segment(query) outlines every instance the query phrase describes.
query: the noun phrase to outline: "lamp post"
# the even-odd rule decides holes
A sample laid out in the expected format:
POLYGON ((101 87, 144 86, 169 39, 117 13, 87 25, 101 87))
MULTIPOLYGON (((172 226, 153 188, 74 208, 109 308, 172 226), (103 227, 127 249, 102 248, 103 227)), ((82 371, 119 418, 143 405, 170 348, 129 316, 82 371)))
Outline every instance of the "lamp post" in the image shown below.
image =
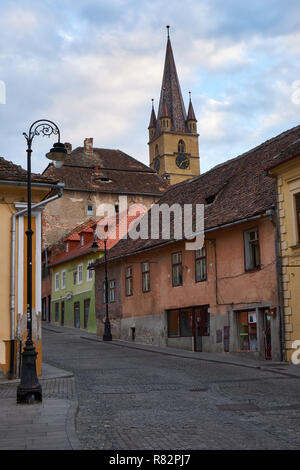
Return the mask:
POLYGON ((32 142, 35 136, 42 134, 44 136, 49 136, 53 134, 58 136, 58 141, 46 155, 47 158, 53 160, 54 164, 57 168, 61 167, 66 157, 67 151, 64 145, 60 141, 60 132, 56 124, 48 120, 38 120, 33 123, 30 128, 28 134, 24 133, 23 134, 27 142, 27 214, 28 222, 26 234, 27 238, 27 337, 24 349, 22 353, 21 376, 20 384, 17 389, 17 403, 33 403, 36 401, 42 401, 42 389, 37 377, 36 368, 36 359, 37 353, 34 346, 32 338, 32 238, 34 233, 32 229, 31 200, 31 164, 32 142))
POLYGON ((106 294, 105 298, 106 310, 106 316, 104 328, 103 341, 111 341, 112 339, 111 328, 108 311, 108 285, 107 264, 107 239, 105 236, 104 241, 104 251, 105 271, 105 286, 106 294))

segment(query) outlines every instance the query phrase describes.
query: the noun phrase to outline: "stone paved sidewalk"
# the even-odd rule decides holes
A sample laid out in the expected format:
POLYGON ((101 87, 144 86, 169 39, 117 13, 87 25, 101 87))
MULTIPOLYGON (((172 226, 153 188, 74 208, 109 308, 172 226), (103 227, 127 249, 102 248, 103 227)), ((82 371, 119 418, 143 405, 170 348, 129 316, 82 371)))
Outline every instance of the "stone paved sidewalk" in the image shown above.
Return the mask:
POLYGON ((80 449, 80 443, 77 437, 75 427, 75 419, 78 408, 73 374, 53 367, 47 364, 43 364, 43 375, 39 378, 43 394, 43 402, 36 404, 16 404, 17 386, 20 380, 8 381, 0 380, 0 450, 71 450, 80 449))

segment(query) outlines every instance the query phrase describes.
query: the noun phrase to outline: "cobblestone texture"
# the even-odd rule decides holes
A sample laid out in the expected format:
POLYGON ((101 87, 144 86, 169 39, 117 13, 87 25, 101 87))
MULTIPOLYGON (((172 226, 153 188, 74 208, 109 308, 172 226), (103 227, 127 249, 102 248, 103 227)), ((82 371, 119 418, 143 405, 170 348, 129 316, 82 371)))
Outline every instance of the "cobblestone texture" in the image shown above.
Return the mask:
MULTIPOLYGON (((43 398, 56 398, 70 400, 74 400, 76 396, 75 389, 75 383, 74 378, 60 378, 45 380, 39 380, 42 388, 43 398)), ((0 385, 0 398, 11 398, 16 397, 17 393, 17 383, 10 384, 0 385)))
POLYGON ((61 334, 45 330, 43 334, 44 342, 43 356, 45 361, 55 366, 72 371, 75 375, 76 391, 79 403, 79 412, 77 416, 77 432, 84 449, 136 449, 175 450, 198 449, 300 449, 299 435, 300 411, 300 379, 276 374, 271 371, 207 362, 131 349, 103 343, 83 340, 78 332, 66 327, 61 334))

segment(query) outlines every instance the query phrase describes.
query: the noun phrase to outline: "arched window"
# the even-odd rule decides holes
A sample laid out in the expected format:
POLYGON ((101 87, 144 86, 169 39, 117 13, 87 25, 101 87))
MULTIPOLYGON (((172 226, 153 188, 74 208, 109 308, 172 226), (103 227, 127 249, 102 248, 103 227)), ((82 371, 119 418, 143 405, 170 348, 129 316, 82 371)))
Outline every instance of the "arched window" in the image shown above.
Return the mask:
POLYGON ((183 140, 181 140, 183 139, 179 140, 178 145, 178 152, 181 153, 185 153, 185 144, 183 140))
POLYGON ((159 154, 159 149, 158 144, 156 144, 155 149, 155 156, 158 156, 159 154))

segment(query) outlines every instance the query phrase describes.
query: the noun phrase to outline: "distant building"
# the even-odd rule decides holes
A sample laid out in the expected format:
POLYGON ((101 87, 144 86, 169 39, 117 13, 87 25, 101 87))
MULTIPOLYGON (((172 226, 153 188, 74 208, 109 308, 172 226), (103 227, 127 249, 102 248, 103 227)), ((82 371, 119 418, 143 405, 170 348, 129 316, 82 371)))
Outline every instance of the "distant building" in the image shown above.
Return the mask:
POLYGON ((72 151, 70 144, 66 144, 69 150, 69 154, 63 166, 59 169, 50 164, 42 175, 57 179, 65 184, 64 193, 61 199, 54 202, 52 206, 47 207, 43 215, 43 249, 54 244, 63 238, 66 234, 92 217, 97 218, 99 207, 104 204, 112 204, 115 208, 115 213, 119 212, 119 196, 126 196, 128 205, 139 203, 143 204, 148 208, 161 197, 168 185, 156 172, 139 161, 119 150, 94 148, 92 137, 84 140, 84 147, 79 147, 72 151))
POLYGON ((294 351, 300 347, 300 140, 298 140, 280 153, 276 155, 268 169, 269 174, 276 179, 277 191, 278 215, 278 230, 280 239, 279 256, 279 260, 281 279, 281 295, 283 306, 283 326, 285 334, 285 346, 287 359, 290 360, 294 351), (293 343, 298 341, 298 344, 293 343))
POLYGON ((188 113, 186 112, 176 68, 170 39, 168 34, 163 76, 157 118, 153 105, 152 106, 149 127, 149 158, 150 166, 172 185, 194 177, 198 176, 200 172, 198 135, 197 130, 197 123, 190 95, 188 113))
MULTIPOLYGON (((43 266, 44 271, 43 282, 44 288, 42 301, 43 305, 43 319, 57 324, 86 329, 92 332, 100 331, 101 329, 104 312, 95 307, 95 280, 93 263, 104 255, 104 241, 96 237, 100 228, 102 233, 107 226, 107 250, 111 249, 119 240, 121 225, 127 234, 128 224, 134 221, 138 214, 127 217, 126 213, 122 213, 110 218, 101 218, 96 221, 91 219, 67 234, 61 242, 44 250, 44 263, 46 259, 47 252, 48 261, 43 266)), ((109 287, 109 298, 113 299, 111 292, 114 288, 110 280, 109 287)))
MULTIPOLYGON (((27 266, 26 262, 27 242, 26 232, 27 228, 27 171, 12 163, 0 157, 0 209, 1 231, 0 270, 0 296, 1 300, 0 317, 0 376, 19 376, 20 354, 26 341, 27 329, 27 266)), ((37 372, 40 376, 42 369, 41 340, 41 225, 43 207, 47 204, 49 195, 58 197, 60 190, 54 179, 37 175, 32 175, 32 227, 34 232, 33 237, 33 312, 32 321, 33 329, 33 338, 37 352, 37 372), (44 202, 37 207, 33 205, 44 202)))

